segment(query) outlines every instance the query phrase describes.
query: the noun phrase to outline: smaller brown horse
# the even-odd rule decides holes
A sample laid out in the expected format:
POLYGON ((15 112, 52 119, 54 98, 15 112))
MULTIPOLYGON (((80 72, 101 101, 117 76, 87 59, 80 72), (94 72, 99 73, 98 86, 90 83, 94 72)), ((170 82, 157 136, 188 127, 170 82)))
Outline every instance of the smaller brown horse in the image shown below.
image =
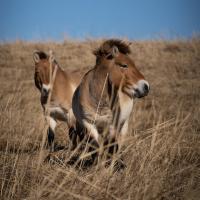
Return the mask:
MULTIPOLYGON (((112 39, 104 42, 94 53, 96 57, 96 64, 93 69, 87 72, 75 92, 73 98, 72 106, 76 118, 80 124, 87 129, 87 133, 95 142, 98 147, 101 143, 108 144, 108 140, 113 143, 117 141, 119 142, 119 138, 123 138, 126 134, 128 129, 128 123, 130 115, 133 109, 133 103, 134 99, 143 97, 147 95, 149 91, 149 83, 145 80, 143 75, 137 69, 134 62, 129 55, 131 51, 128 45, 124 41, 112 39), (106 129, 107 135, 103 136, 106 129)), ((118 149, 118 145, 113 145, 107 150, 111 154, 118 149)))
MULTIPOLYGON (((48 138, 48 143, 50 147, 50 151, 54 151, 54 139, 55 129, 57 124, 57 120, 63 121, 67 122, 70 138, 72 139, 74 131, 76 121, 74 115, 72 111, 72 97, 75 90, 78 84, 77 79, 70 74, 70 75, 59 66, 55 59, 53 59, 52 64, 52 75, 56 69, 55 75, 56 73, 55 78, 53 86, 50 100, 48 109, 50 126, 49 126, 47 134, 48 138)), ((40 92, 41 96, 40 100, 45 113, 48 98, 50 91, 50 65, 49 56, 45 52, 39 51, 35 51, 33 55, 35 66, 35 73, 34 75, 35 85, 40 92)), ((74 144, 75 141, 72 140, 74 144)))

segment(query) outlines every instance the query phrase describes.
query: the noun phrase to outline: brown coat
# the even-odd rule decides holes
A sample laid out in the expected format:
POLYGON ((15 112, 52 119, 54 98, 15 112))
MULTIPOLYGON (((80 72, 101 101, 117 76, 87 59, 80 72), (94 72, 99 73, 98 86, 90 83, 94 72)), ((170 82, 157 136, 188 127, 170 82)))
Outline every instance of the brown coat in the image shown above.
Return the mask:
POLYGON ((87 129, 87 134, 93 137, 97 143, 100 143, 104 132, 106 132, 106 138, 117 138, 121 136, 124 136, 128 128, 128 120, 133 108, 133 100, 137 97, 142 97, 148 94, 149 88, 148 82, 144 80, 144 76, 138 71, 133 61, 129 56, 130 50, 129 46, 120 40, 108 40, 103 43, 100 48, 95 51, 96 59, 96 63, 95 67, 86 73, 74 94, 72 103, 73 111, 77 120, 87 129))

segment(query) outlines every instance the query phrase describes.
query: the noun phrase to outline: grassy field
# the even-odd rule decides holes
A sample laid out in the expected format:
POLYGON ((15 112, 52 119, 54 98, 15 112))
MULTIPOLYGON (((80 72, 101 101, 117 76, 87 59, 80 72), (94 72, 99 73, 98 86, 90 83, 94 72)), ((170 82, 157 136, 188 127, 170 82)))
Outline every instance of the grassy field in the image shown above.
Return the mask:
POLYGON ((68 130, 64 123, 60 123, 56 135, 56 143, 67 147, 64 151, 59 152, 54 163, 42 162, 48 154, 48 149, 41 149, 41 143, 47 127, 40 103, 39 91, 35 88, 33 79, 34 71, 34 64, 32 58, 33 51, 37 49, 46 51, 53 50, 60 65, 71 73, 83 74, 95 64, 95 58, 91 51, 100 45, 101 40, 87 40, 83 42, 67 40, 62 43, 48 42, 25 42, 17 41, 13 43, 0 43, 0 83, 1 87, 0 94, 0 199, 33 200, 98 199, 148 200, 152 199, 165 200, 177 199, 184 200, 196 200, 200 198, 200 38, 196 37, 189 40, 179 40, 169 41, 165 40, 147 41, 133 41, 131 47, 132 51, 131 55, 139 69, 150 83, 151 91, 147 97, 135 101, 134 112, 131 120, 126 142, 122 148, 122 155, 127 166, 125 170, 121 172, 112 173, 110 167, 106 168, 101 165, 91 167, 86 170, 77 169, 71 166, 67 165, 65 161, 72 153, 69 148, 68 130))

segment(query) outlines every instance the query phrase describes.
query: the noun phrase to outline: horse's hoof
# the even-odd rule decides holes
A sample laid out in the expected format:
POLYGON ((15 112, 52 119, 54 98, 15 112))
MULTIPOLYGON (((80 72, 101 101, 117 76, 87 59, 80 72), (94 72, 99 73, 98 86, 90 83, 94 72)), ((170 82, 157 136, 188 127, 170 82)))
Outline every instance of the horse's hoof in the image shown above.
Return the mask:
MULTIPOLYGON (((117 159, 119 160, 114 161, 113 168, 113 172, 115 172, 113 173, 122 171, 126 168, 127 168, 126 164, 124 163, 122 159, 117 159)), ((106 161, 105 166, 106 168, 110 166, 111 166, 112 162, 112 160, 110 159, 106 161)))
POLYGON ((113 168, 113 172, 118 172, 122 171, 127 168, 126 164, 122 161, 124 160, 119 159, 115 161, 113 168))

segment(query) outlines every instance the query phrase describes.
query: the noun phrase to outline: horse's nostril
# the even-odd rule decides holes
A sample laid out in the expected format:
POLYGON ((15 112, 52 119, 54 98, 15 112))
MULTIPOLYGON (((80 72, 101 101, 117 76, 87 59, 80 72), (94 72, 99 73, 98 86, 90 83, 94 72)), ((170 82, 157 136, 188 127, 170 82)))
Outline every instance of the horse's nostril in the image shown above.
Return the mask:
POLYGON ((146 84, 144 84, 143 88, 145 93, 147 93, 149 90, 149 86, 146 84))
POLYGON ((50 91, 44 88, 42 90, 42 95, 44 96, 48 96, 49 92, 50 91))

